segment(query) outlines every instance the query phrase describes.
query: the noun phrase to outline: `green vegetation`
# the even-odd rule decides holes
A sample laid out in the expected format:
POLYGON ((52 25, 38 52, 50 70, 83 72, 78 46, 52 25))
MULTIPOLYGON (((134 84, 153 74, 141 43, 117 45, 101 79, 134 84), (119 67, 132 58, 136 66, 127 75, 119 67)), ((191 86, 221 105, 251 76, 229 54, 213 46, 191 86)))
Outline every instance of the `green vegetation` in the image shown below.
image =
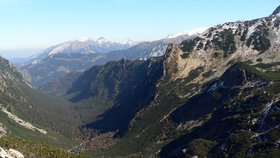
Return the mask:
POLYGON ((233 135, 228 138, 227 143, 229 145, 227 153, 224 153, 230 157, 233 156, 239 158, 245 157, 244 156, 246 151, 250 146, 252 143, 252 141, 250 137, 252 136, 251 133, 247 132, 240 132, 242 133, 237 133, 233 135))
POLYGON ((217 143, 215 142, 203 139, 195 139, 189 143, 188 144, 186 148, 187 150, 187 154, 191 156, 194 156, 195 155, 199 157, 207 157, 209 152, 210 152, 213 147, 217 145, 217 143))
POLYGON ((236 50, 235 41, 234 39, 235 35, 231 32, 233 32, 232 29, 226 29, 222 31, 218 33, 217 33, 212 41, 217 48, 217 49, 221 49, 223 52, 223 57, 228 57, 228 55, 234 53, 236 50))
POLYGON ((7 117, 7 115, 1 112, 0 113, 0 118, 1 122, 7 129, 8 134, 7 137, 18 137, 24 139, 32 140, 36 140, 44 142, 52 145, 55 146, 63 148, 71 148, 74 146, 78 145, 79 142, 76 142, 58 133, 55 133, 49 130, 47 135, 41 133, 37 131, 33 131, 22 126, 21 126, 14 121, 7 117))
POLYGON ((246 157, 250 158, 275 158, 279 157, 280 153, 280 150, 277 150, 273 149, 269 151, 263 151, 251 154, 246 157))
MULTIPOLYGON (((57 157, 53 155, 58 155, 57 158, 64 154, 67 155, 67 153, 60 149, 56 149, 56 147, 67 149, 71 148, 79 143, 70 139, 80 135, 78 127, 80 123, 80 118, 69 108, 70 104, 65 99, 58 97, 53 97, 45 95, 30 87, 23 81, 23 78, 16 68, 10 66, 9 62, 1 58, 0 59, 0 102, 1 108, 7 108, 7 110, 21 119, 30 123, 36 127, 46 130, 48 134, 43 134, 38 131, 27 129, 8 117, 5 113, 0 110, 0 123, 7 129, 7 136, 0 140, 0 145, 9 148, 15 148, 19 150, 22 149, 23 153, 29 157, 57 157), (34 142, 34 149, 37 145, 38 149, 34 150, 35 154, 30 151, 30 155, 28 155, 29 151, 26 147, 30 146, 33 152, 32 146, 34 142), (38 141, 46 143, 35 143, 38 141)), ((74 154, 69 154, 69 157, 77 156, 74 154)))
POLYGON ((275 66, 279 66, 280 64, 280 62, 274 62, 272 63, 265 63, 267 64, 263 63, 259 63, 255 65, 257 67, 263 69, 269 69, 275 66))
POLYGON ((248 28, 246 28, 244 32, 242 34, 240 39, 241 41, 245 41, 247 36, 248 30, 248 28))
POLYGON ((180 56, 184 59, 187 59, 189 57, 189 53, 187 52, 184 53, 180 56))
MULTIPOLYGON (((179 97, 188 94, 192 94, 198 90, 200 86, 199 84, 189 84, 189 82, 197 77, 203 71, 202 67, 192 71, 190 79, 186 78, 170 82, 168 74, 161 80, 157 92, 157 98, 151 103, 149 107, 140 112, 131 122, 129 132, 123 137, 116 140, 115 144, 106 150, 100 150, 93 152, 88 152, 88 155, 94 157, 127 157, 131 156, 140 157, 156 156, 155 153, 169 142, 179 142, 181 146, 177 146, 175 151, 172 150, 168 153, 179 154, 185 147, 187 150, 186 154, 191 155, 197 155, 200 157, 205 157, 209 155, 229 157, 243 157, 252 144, 256 143, 256 138, 252 137, 257 126, 249 124, 251 117, 256 118, 260 117, 260 113, 266 104, 271 101, 272 96, 263 94, 263 91, 274 94, 279 93, 278 81, 266 87, 257 87, 254 89, 245 89, 241 94, 241 89, 237 88, 242 86, 249 78, 250 80, 258 79, 260 74, 256 75, 256 72, 260 73, 255 67, 243 62, 234 66, 222 77, 225 81, 225 89, 221 88, 211 93, 206 92, 199 94, 193 98, 183 98, 179 97), (173 122, 173 114, 174 116, 186 118, 186 120, 206 120, 205 124, 191 130, 178 130, 178 124, 186 122, 173 122), (181 113, 172 113, 165 119, 166 116, 179 105, 186 108, 186 110, 178 109, 181 113), (216 150, 224 141, 226 149, 223 151, 216 150), (248 78, 243 77, 243 69, 247 72, 248 78), (210 120, 207 119, 209 113, 211 116, 210 120)), ((274 140, 278 138, 278 134, 274 132, 272 136, 274 140)), ((273 112, 271 118, 277 118, 278 114, 273 112)), ((255 155, 260 155, 255 151, 247 156, 255 155)), ((261 71, 261 77, 266 73, 261 71)), ((213 72, 207 72, 207 76, 213 72)), ((266 151, 262 153, 268 152, 271 156, 271 152, 266 151)), ((268 125, 273 127, 273 124, 268 125)))
POLYGON ((249 46, 253 45, 253 49, 259 51, 261 53, 263 53, 270 48, 271 45, 269 37, 269 30, 266 26, 262 25, 259 25, 256 29, 256 31, 252 33, 252 34, 249 38, 246 43, 247 47, 251 47, 249 46))
POLYGON ((19 137, 2 137, 4 138, 0 138, 0 146, 5 148, 8 149, 12 148, 18 150, 23 153, 25 157, 32 158, 60 158, 64 157, 71 158, 83 158, 85 157, 79 154, 71 153, 70 153, 62 149, 58 148, 55 147, 42 142, 36 141, 26 140, 28 139, 23 139, 19 137))
POLYGON ((201 75, 205 78, 208 78, 212 76, 214 73, 212 70, 210 70, 206 72, 201 75))
MULTIPOLYGON (((274 142, 279 140, 280 136, 280 127, 279 127, 277 128, 276 128, 272 130, 267 133, 267 136, 270 141, 274 141, 274 142)), ((280 116, 279 114, 278 116, 280 116)))
POLYGON ((262 58, 259 58, 255 61, 260 62, 264 61, 263 60, 262 58))
POLYGON ((186 83, 190 82, 196 78, 203 72, 204 68, 203 67, 199 67, 195 69, 190 71, 188 76, 186 80, 186 83))
POLYGON ((155 95, 156 84, 161 78, 163 74, 162 58, 144 61, 127 61, 123 60, 116 62, 110 62, 102 66, 94 66, 83 74, 79 79, 75 81, 68 93, 72 102, 80 102, 85 103, 74 106, 76 110, 80 112, 86 128, 95 130, 98 132, 103 133, 113 131, 118 131, 117 135, 121 136, 125 134, 130 121, 133 119, 137 112, 147 106, 153 99, 155 95))
POLYGON ((250 73, 252 73, 252 74, 257 76, 259 78, 266 81, 280 81, 280 73, 277 71, 271 71, 263 72, 257 69, 256 66, 250 65, 244 62, 240 62, 239 64, 238 62, 239 66, 240 66, 244 69, 250 73))
MULTIPOLYGON (((192 51, 194 48, 194 47, 200 39, 198 36, 197 38, 189 40, 186 40, 181 43, 181 45, 184 47, 181 48, 183 52, 188 52, 188 53, 192 51)), ((187 56, 182 57, 185 58, 187 58, 187 56)), ((201 44, 200 47, 202 47, 201 44)))

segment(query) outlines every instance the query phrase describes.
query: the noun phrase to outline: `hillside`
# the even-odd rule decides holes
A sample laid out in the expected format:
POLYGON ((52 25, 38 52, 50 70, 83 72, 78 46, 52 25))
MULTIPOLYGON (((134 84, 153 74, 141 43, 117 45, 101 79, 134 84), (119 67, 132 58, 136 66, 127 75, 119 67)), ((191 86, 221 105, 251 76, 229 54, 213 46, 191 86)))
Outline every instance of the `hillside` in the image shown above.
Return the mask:
POLYGON ((74 82, 71 89, 66 93, 72 102, 83 102, 83 105, 74 106, 75 108, 81 115, 82 120, 86 123, 83 127, 89 128, 93 128, 103 133, 113 131, 119 130, 120 134, 126 131, 128 124, 138 111, 146 106, 154 98, 156 85, 155 84, 161 77, 163 75, 162 60, 160 58, 144 61, 127 61, 111 62, 103 66, 96 66, 88 70, 74 82))
MULTIPOLYGON (((77 143, 71 139, 80 135, 80 132, 78 128, 80 123, 80 119, 76 113, 69 107, 71 104, 63 99, 55 97, 48 96, 37 91, 31 88, 28 82, 26 82, 20 72, 5 59, 0 57, 0 116, 0 127, 1 146, 13 147, 13 138, 17 137, 20 141, 26 139, 31 145, 33 141, 43 141, 54 146, 59 147, 55 150, 63 150, 61 148, 71 148, 77 143)), ((22 149, 21 146, 16 145, 17 149, 22 149)), ((36 150, 34 147, 34 152, 38 154, 36 150)), ((24 152, 27 156, 26 152, 24 152)))
MULTIPOLYGON (((92 123, 85 124, 84 128, 98 131, 103 134, 98 136, 108 141, 104 144, 106 150, 96 146, 95 141, 99 137, 93 137, 82 149, 93 151, 90 156, 101 157, 113 157, 117 156, 126 157, 148 157, 152 156, 169 157, 191 157, 195 156, 204 157, 274 157, 279 154, 279 137, 277 133, 279 126, 279 84, 280 79, 279 72, 279 52, 280 48, 278 36, 279 31, 280 17, 274 15, 245 22, 232 22, 214 26, 198 37, 183 41, 180 45, 170 44, 163 59, 158 58, 150 59, 156 63, 151 63, 147 72, 155 65, 162 65, 163 77, 158 76, 148 84, 156 87, 149 93, 131 93, 138 92, 137 85, 143 85, 143 83, 128 84, 128 89, 121 105, 127 105, 120 114, 115 108, 118 104, 114 103, 114 96, 122 95, 122 88, 113 83, 123 83, 123 79, 114 75, 120 72, 118 66, 111 63, 104 66, 92 68, 74 82, 73 86, 67 94, 71 102, 87 102, 87 109, 99 107, 99 101, 103 100, 102 105, 107 109, 96 117, 95 110, 92 111, 92 123), (133 107, 139 102, 135 98, 147 98, 151 98, 135 111, 133 107), (128 128, 124 134, 121 128, 113 128, 107 125, 118 127, 119 124, 125 124, 128 128), (134 115, 132 119, 124 116, 131 111, 134 115), (109 97, 113 97, 113 102, 107 102, 109 97), (100 74, 100 70, 111 73, 100 74), (113 131, 112 137, 108 136, 113 131), (129 90, 135 88, 134 92, 129 90), (114 121, 122 121, 117 123, 114 121)), ((129 66, 134 72, 138 67, 129 66)), ((129 62, 134 65, 139 61, 129 62)), ((132 79, 125 79, 126 83, 132 79)))
POLYGON ((14 147, 30 157, 82 157, 81 153, 89 157, 160 157, 165 158, 182 157, 253 158, 257 157, 272 158, 278 158, 280 154, 280 49, 280 11, 279 6, 272 14, 266 17, 246 21, 230 22, 214 26, 208 29, 203 33, 192 36, 169 38, 152 42, 141 43, 128 49, 106 53, 56 53, 35 63, 26 66, 24 71, 32 72, 31 76, 34 86, 40 86, 39 90, 32 88, 24 76, 6 60, 0 57, 0 145, 7 148, 14 147))

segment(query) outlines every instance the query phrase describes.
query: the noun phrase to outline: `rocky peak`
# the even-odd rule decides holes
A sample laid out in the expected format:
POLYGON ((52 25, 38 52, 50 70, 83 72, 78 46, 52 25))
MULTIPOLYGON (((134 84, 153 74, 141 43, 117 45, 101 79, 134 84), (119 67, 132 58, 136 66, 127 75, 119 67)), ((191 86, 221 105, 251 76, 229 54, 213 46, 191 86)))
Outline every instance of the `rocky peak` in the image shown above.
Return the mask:
POLYGON ((202 74, 204 73, 211 74, 210 80, 213 77, 219 77, 228 68, 237 61, 252 61, 253 64, 259 64, 258 60, 262 59, 262 61, 268 63, 280 60, 280 54, 278 53, 280 49, 279 45, 280 41, 278 34, 280 30, 279 26, 280 20, 278 17, 267 17, 248 21, 232 22, 218 25, 210 28, 202 34, 195 38, 183 41, 180 45, 170 45, 167 51, 167 63, 169 70, 169 74, 173 80, 190 77, 193 70, 199 69, 203 69, 203 71, 197 79, 199 82, 203 82, 204 78, 202 74))
POLYGON ((279 6, 274 10, 275 11, 271 14, 274 15, 280 16, 280 6, 279 6))
POLYGON ((97 39, 97 41, 99 44, 103 44, 109 42, 108 40, 103 37, 101 37, 97 39))
POLYGON ((128 45, 132 46, 137 44, 138 43, 134 41, 129 39, 126 39, 120 42, 120 44, 124 45, 128 45))

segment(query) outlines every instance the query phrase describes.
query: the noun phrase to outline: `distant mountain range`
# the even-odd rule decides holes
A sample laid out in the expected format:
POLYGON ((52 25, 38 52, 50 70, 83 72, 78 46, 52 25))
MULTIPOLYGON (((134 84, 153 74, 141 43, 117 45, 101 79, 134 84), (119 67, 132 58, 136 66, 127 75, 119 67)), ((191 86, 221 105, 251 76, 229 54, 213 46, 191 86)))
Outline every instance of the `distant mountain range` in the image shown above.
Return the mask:
POLYGON ((119 43, 109 41, 102 37, 96 40, 92 40, 89 38, 84 38, 80 40, 73 41, 62 43, 58 45, 50 47, 37 55, 32 56, 23 62, 24 64, 21 63, 21 67, 25 74, 32 82, 34 86, 38 87, 43 85, 49 82, 65 75, 71 72, 77 71, 81 72, 95 65, 100 65, 105 64, 110 61, 117 61, 121 59, 134 60, 136 59, 145 60, 149 58, 163 55, 169 43, 179 43, 184 40, 196 37, 201 33, 207 29, 205 28, 201 28, 194 30, 170 36, 166 38, 157 41, 149 42, 140 42, 140 43, 129 40, 124 41, 119 43))
POLYGON ((78 40, 65 42, 51 47, 44 50, 36 55, 31 56, 25 64, 25 65, 35 63, 40 61, 46 58, 53 58, 55 55, 60 54, 64 54, 68 55, 77 53, 78 54, 84 54, 103 53, 107 53, 116 50, 124 50, 129 48, 137 44, 138 43, 128 39, 122 42, 112 42, 107 40, 103 37, 98 38, 97 40, 93 40, 87 37, 84 37, 78 40))

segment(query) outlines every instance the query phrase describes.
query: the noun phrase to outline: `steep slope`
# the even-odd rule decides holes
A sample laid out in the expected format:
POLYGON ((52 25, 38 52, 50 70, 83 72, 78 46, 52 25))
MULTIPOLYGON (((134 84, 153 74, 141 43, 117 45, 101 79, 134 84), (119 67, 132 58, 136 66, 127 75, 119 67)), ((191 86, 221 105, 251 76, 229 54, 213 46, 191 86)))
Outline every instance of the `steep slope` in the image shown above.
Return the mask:
POLYGON ((196 38, 184 41, 180 45, 172 44, 168 46, 164 61, 164 76, 159 80, 155 92, 155 98, 136 115, 129 123, 128 133, 119 139, 105 151, 95 151, 92 155, 98 157, 112 157, 116 156, 129 157, 149 157, 153 156, 168 157, 191 157, 195 156, 204 157, 255 157, 264 156, 271 157, 279 155, 279 135, 277 134, 279 126, 279 83, 280 79, 279 72, 280 65, 279 60, 280 54, 279 31, 280 18, 274 14, 268 17, 242 22, 233 22, 215 26, 209 29, 203 34, 196 38))
POLYGON ((156 84, 163 74, 162 61, 160 57, 145 61, 128 61, 122 60, 118 62, 111 62, 103 66, 95 66, 88 70, 75 81, 72 87, 67 94, 71 101, 76 102, 83 102, 74 108, 82 115, 82 118, 85 123, 84 127, 90 129, 94 129, 102 133, 114 131, 119 131, 118 135, 122 135, 127 131, 128 124, 138 111, 145 107, 155 97, 155 93, 156 84))
MULTIPOLYGON (((226 71, 220 79, 210 84, 199 94, 191 98, 183 105, 172 113, 169 119, 178 125, 177 130, 186 134, 184 134, 163 148, 161 152, 161 157, 191 157, 197 155, 200 157, 210 156, 211 157, 229 157, 234 156, 255 157, 259 155, 270 157, 280 152, 278 147, 277 136, 274 136, 279 129, 279 88, 280 74, 277 78, 274 83, 271 84, 272 76, 257 70, 248 64, 244 63, 240 63, 233 66, 226 71), (259 79, 267 75, 271 78, 263 79, 259 79)), ((280 73, 277 70, 275 74, 280 73)))
POLYGON ((70 146, 74 144, 66 144, 66 139, 70 143, 68 139, 79 135, 79 131, 78 127, 80 123, 80 120, 78 116, 74 111, 70 109, 70 103, 64 100, 64 99, 47 96, 31 88, 25 80, 21 73, 6 60, 0 57, 0 112, 1 136, 14 136, 34 140, 41 140, 58 145, 70 146))
MULTIPOLYGON (((265 86, 270 81, 279 81, 278 69, 279 51, 278 35, 279 29, 279 17, 273 16, 264 18, 258 19, 251 21, 232 23, 228 23, 211 28, 203 35, 196 39, 183 42, 180 47, 176 46, 171 47, 169 57, 166 63, 168 77, 174 82, 185 82, 186 87, 191 86, 191 90, 183 90, 182 88, 176 87, 178 92, 176 98, 186 100, 182 103, 176 104, 180 107, 175 107, 167 115, 162 118, 168 122, 177 125, 175 132, 184 135, 176 141, 165 147, 161 153, 161 157, 186 156, 192 156, 203 153, 212 154, 210 152, 197 149, 195 143, 201 143, 200 145, 207 146, 209 150, 222 141, 231 138, 224 135, 230 134, 237 135, 235 138, 236 143, 240 143, 238 139, 239 131, 245 130, 242 125, 246 126, 246 132, 242 133, 245 139, 247 132, 253 135, 257 132, 247 127, 251 125, 243 117, 254 118, 261 115, 262 110, 256 111, 248 114, 247 108, 251 110, 249 105, 260 105, 259 109, 264 109, 279 92, 274 92, 269 100, 256 99, 262 94, 254 94, 258 89, 258 84, 255 80, 261 80, 259 84, 264 84, 262 88, 270 88, 265 86), (257 79, 253 80, 249 80, 250 76, 242 75, 243 71, 234 69, 231 65, 240 61, 246 61, 255 66, 248 65, 243 68, 255 75, 257 79), (209 94, 207 88, 201 87, 210 81, 217 78, 221 79, 211 86, 215 93, 209 94), (236 87, 240 86, 246 89, 245 81, 253 89, 245 93, 243 97, 239 98, 243 91, 236 87), (190 92, 194 89, 200 93, 198 94, 190 92), (228 112, 225 109, 229 103, 230 107, 228 112), (183 145, 175 147, 173 145, 177 143, 183 145), (249 100, 241 100, 247 97, 249 100), (223 115, 225 118, 218 118, 223 115), (230 120, 221 121, 228 118, 230 120), (232 127, 227 127, 229 123, 232 127), (176 149, 176 154, 172 153, 176 149), (214 91, 217 88, 221 90, 214 91), (225 75, 220 78, 221 74, 225 75), (186 136, 182 133, 187 133, 186 136), (167 150, 171 148, 174 150, 167 150)), ((238 144, 236 151, 232 152, 225 148, 225 154, 231 154, 236 156, 240 154, 244 154, 244 148, 238 148, 244 144, 238 144)), ((246 144, 248 148, 255 143, 253 141, 246 144)), ((222 154, 213 152, 215 157, 222 154)), ((229 146, 233 147, 233 142, 229 146)), ((144 114, 143 118, 148 117, 144 114)), ((266 126, 274 127, 268 124, 266 126)))
POLYGON ((271 15, 278 15, 279 17, 280 10, 280 6, 278 6, 271 15))
POLYGON ((59 78, 40 87, 39 90, 45 93, 52 95, 58 96, 62 96, 66 94, 70 89, 75 81, 84 73, 82 72, 71 72, 63 77, 59 78))

